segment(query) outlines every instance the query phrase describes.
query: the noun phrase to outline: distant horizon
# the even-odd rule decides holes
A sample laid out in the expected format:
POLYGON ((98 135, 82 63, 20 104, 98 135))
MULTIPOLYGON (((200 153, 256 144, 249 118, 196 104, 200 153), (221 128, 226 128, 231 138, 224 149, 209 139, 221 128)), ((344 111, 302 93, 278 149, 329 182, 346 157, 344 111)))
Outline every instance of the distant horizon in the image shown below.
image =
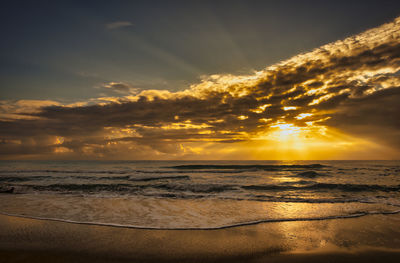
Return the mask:
POLYGON ((271 162, 278 161, 276 162, 284 161, 282 162, 299 161, 311 162, 314 161, 344 161, 348 162, 357 161, 400 161, 400 159, 341 159, 311 159, 307 160, 293 159, 292 160, 288 159, 265 159, 261 160, 253 159, 219 159, 209 160, 193 159, 189 160, 179 159, 174 159, 166 160, 168 159, 153 160, 147 159, 149 160, 141 160, 137 159, 127 160, 122 159, 118 160, 108 159, 87 159, 83 160, 77 159, 0 159, 0 162, 15 161, 50 161, 69 162, 67 161, 76 162, 80 162, 78 161, 87 162, 145 162, 171 162, 175 161, 180 162, 222 162, 227 161, 227 162, 231 161, 248 162, 271 162))

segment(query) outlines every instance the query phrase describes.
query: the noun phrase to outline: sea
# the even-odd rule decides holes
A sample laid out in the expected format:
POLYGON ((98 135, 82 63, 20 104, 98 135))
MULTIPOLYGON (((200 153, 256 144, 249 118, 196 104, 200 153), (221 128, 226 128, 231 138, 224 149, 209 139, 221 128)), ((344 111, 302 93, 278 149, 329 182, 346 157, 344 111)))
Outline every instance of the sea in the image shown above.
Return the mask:
POLYGON ((378 214, 385 215, 400 213, 400 161, 0 161, 0 214, 31 218, 77 223, 148 229, 216 229, 271 222, 342 219, 378 214))

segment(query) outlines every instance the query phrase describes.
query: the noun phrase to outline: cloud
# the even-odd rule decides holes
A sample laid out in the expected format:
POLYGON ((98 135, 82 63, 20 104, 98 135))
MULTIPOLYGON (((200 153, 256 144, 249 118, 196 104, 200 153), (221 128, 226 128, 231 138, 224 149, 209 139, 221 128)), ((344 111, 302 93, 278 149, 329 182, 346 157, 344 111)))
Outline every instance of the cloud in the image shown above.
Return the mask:
POLYGON ((128 27, 133 26, 132 22, 128 21, 114 21, 116 22, 112 22, 105 25, 106 29, 111 30, 112 30, 124 27, 128 27))
POLYGON ((40 111, 42 107, 54 105, 61 105, 58 101, 44 100, 20 100, 16 101, 10 100, 0 101, 0 120, 24 119, 33 119, 32 113, 40 111))
POLYGON ((117 92, 115 93, 126 94, 135 93, 139 90, 133 87, 130 84, 122 82, 108 82, 110 83, 105 83, 100 86, 100 88, 102 88, 108 91, 117 92))
POLYGON ((0 119, 0 142, 6 150, 0 151, 0 158, 34 158, 53 157, 68 158, 143 159, 222 158, 279 158, 277 152, 280 148, 287 158, 297 158, 301 156, 288 153, 287 148, 311 152, 306 158, 352 158, 360 156, 367 158, 391 158, 400 154, 400 124, 398 118, 400 113, 400 19, 340 41, 329 44, 258 71, 253 74, 241 76, 229 75, 218 75, 204 76, 201 82, 177 93, 164 90, 144 90, 139 92, 125 82, 106 82, 101 88, 121 95, 117 97, 104 97, 93 99, 90 103, 75 105, 63 105, 59 103, 49 103, 21 111, 3 106, 3 114, 11 114, 8 119, 0 119))

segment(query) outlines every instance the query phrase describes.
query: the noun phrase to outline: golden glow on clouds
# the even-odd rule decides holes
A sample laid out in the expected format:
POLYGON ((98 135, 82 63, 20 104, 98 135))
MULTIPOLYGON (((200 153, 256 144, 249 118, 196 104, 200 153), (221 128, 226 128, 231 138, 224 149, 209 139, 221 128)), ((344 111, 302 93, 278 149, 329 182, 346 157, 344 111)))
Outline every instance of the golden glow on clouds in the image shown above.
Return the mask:
POLYGON ((294 126, 293 124, 278 122, 278 123, 271 125, 270 124, 270 128, 277 128, 276 131, 272 132, 272 137, 276 139, 281 142, 286 141, 290 139, 298 139, 300 134, 304 128, 294 126))
POLYGON ((196 124, 192 124, 191 121, 186 121, 179 123, 179 122, 168 124, 170 125, 165 125, 161 126, 162 129, 169 130, 173 130, 190 129, 200 129, 209 128, 210 126, 206 124, 199 124, 201 125, 196 124))
POLYGON ((296 107, 290 106, 286 106, 282 108, 286 111, 292 110, 296 110, 298 108, 296 107))
POLYGON ((58 154, 69 153, 74 152, 70 149, 65 147, 58 147, 54 148, 54 153, 58 154))
POLYGON ((312 113, 302 113, 298 115, 295 117, 295 118, 299 120, 301 120, 305 118, 309 117, 313 115, 312 113))
POLYGON ((266 105, 262 105, 255 109, 250 109, 251 112, 257 113, 259 114, 264 112, 266 108, 272 106, 272 104, 264 104, 266 105))
POLYGON ((17 119, 38 119, 34 116, 24 115, 24 113, 40 112, 41 107, 56 105, 62 105, 58 102, 49 100, 20 100, 16 101, 0 101, 0 120, 17 119))
MULTIPOLYGON (((358 126, 352 122, 368 117, 365 112, 371 113, 368 97, 400 86, 398 49, 400 41, 400 18, 394 21, 355 36, 323 46, 310 52, 299 55, 248 75, 217 74, 201 77, 201 83, 191 85, 188 89, 176 92, 165 90, 137 90, 125 83, 116 81, 105 83, 103 87, 118 92, 120 96, 107 96, 69 104, 53 101, 40 100, 0 101, 0 120, 4 126, 0 141, 9 152, 16 152, 24 146, 27 153, 14 154, 16 158, 37 151, 37 156, 41 157, 39 147, 44 153, 52 152, 71 158, 160 159, 344 159, 373 158, 398 156, 399 150, 391 148, 390 141, 386 142, 386 136, 381 136, 384 143, 376 142, 377 134, 372 131, 364 136, 357 136, 376 123, 362 123, 358 126)), ((383 122, 388 128, 388 134, 398 139, 396 127, 383 122)), ((391 100, 390 93, 383 101, 391 100)), ((383 118, 374 117, 375 122, 383 118)))

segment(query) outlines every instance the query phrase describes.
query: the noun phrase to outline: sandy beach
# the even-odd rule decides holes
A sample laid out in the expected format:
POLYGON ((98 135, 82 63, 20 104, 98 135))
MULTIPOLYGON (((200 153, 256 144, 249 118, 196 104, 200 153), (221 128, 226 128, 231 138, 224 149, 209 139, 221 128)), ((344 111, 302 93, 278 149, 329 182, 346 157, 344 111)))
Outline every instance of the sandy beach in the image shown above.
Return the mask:
POLYGON ((358 218, 292 222, 270 223, 216 230, 150 230, 76 224, 5 216, 0 216, 0 254, 1 262, 323 262, 400 262, 400 215, 371 215, 358 218))

